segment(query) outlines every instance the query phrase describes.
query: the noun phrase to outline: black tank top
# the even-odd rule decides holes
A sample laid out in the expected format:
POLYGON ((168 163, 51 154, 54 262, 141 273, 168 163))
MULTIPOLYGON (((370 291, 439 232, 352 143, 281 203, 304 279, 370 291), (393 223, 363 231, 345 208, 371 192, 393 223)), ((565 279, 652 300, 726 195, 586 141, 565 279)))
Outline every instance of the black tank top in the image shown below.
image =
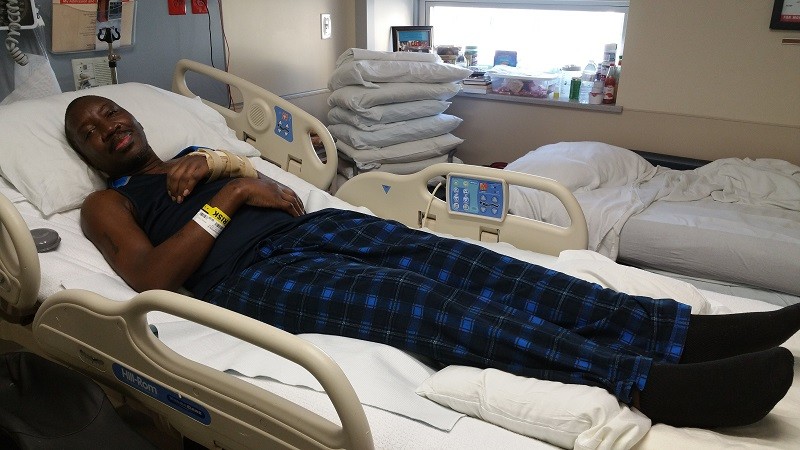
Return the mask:
MULTIPOLYGON (((250 264, 255 256, 258 242, 271 235, 288 230, 308 219, 310 214, 296 218, 283 211, 275 209, 250 207, 245 205, 232 216, 230 222, 216 240, 208 255, 202 264, 183 284, 196 298, 203 298, 209 290, 232 273, 237 273, 250 264)), ((130 177, 126 184, 117 183, 111 187, 129 199, 133 206, 136 221, 148 236, 153 246, 157 246, 180 230, 226 183, 231 182, 230 178, 221 179, 210 183, 198 184, 190 195, 179 205, 167 195, 166 174, 147 174, 130 177)))

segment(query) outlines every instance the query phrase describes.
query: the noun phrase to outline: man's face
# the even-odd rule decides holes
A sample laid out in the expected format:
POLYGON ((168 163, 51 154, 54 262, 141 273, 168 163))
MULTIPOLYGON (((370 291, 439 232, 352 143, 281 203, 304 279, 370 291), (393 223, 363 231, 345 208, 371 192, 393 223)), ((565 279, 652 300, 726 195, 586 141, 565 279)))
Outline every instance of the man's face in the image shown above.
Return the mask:
POLYGON ((68 137, 79 153, 94 167, 113 177, 134 173, 146 163, 151 152, 141 124, 127 111, 109 99, 95 96, 88 96, 79 98, 67 114, 65 127, 68 137))

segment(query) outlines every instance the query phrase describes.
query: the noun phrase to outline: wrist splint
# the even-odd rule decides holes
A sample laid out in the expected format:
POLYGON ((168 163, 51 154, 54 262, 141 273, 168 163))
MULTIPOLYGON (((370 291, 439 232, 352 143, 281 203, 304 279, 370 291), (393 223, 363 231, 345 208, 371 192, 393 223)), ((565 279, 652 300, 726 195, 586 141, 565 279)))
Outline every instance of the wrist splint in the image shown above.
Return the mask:
POLYGON ((187 155, 201 155, 205 157, 207 162, 210 173, 207 182, 214 181, 222 177, 237 178, 258 178, 257 172, 250 161, 245 157, 241 157, 225 150, 213 150, 205 148, 201 148, 196 151, 192 152, 187 155))

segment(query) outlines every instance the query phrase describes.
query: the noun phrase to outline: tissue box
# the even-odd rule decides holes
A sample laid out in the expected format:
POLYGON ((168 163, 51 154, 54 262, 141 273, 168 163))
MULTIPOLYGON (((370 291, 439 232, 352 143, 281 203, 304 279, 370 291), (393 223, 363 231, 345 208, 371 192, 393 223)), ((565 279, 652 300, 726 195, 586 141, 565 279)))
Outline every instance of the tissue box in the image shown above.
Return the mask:
POLYGON ((492 73, 491 76, 491 88, 493 93, 536 98, 548 98, 550 92, 553 92, 557 87, 558 77, 554 74, 544 74, 537 76, 509 75, 492 73))

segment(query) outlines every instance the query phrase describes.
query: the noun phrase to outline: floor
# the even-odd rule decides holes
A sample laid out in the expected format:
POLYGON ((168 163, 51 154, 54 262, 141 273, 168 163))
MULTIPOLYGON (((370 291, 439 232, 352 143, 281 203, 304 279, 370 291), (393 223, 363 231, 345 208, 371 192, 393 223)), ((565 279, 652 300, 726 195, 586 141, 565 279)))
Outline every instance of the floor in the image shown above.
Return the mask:
MULTIPOLYGON (((122 420, 157 448, 163 450, 202 450, 206 448, 187 439, 182 439, 178 433, 173 431, 165 430, 165 426, 159 425, 150 415, 145 414, 122 402, 115 393, 107 391, 107 395, 116 408, 117 412, 122 420)), ((24 351, 20 346, 12 342, 0 339, 0 356, 9 352, 24 351)), ((5 448, 9 444, 0 431, 0 444, 5 448)))

